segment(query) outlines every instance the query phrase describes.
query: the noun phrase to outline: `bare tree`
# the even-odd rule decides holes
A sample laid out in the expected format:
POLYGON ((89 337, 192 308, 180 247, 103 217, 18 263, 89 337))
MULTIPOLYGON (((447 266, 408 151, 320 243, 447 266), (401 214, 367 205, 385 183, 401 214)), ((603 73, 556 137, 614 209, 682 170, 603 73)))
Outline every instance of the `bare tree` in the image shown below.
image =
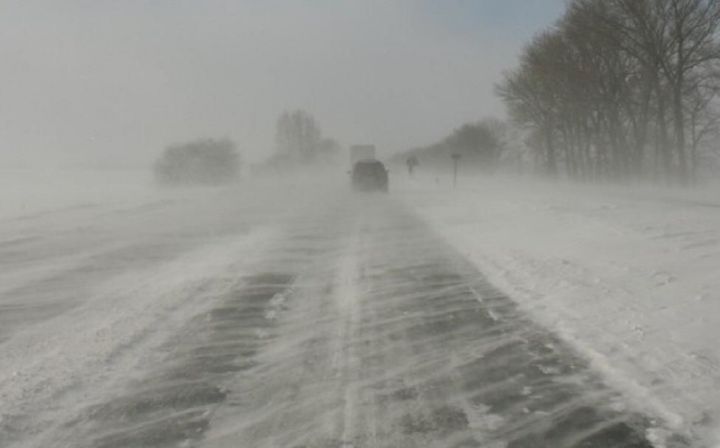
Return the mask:
POLYGON ((295 162, 308 163, 313 162, 317 159, 320 146, 321 146, 322 136, 320 128, 314 117, 309 113, 303 110, 284 111, 278 119, 276 129, 276 150, 279 155, 286 157, 295 162))
POLYGON ((441 168, 449 166, 454 154, 461 154, 461 162, 464 166, 472 168, 477 171, 487 173, 492 172, 498 167, 501 157, 507 146, 507 127, 505 123, 495 118, 487 118, 477 122, 464 124, 455 130, 449 135, 438 142, 428 146, 413 149, 394 156, 396 162, 407 163, 408 159, 413 159, 413 166, 422 163, 423 167, 441 168))
POLYGON ((717 38, 720 25, 720 3, 715 0, 574 0, 554 27, 536 37, 524 51, 518 68, 507 75, 497 89, 514 121, 542 137, 542 160, 547 172, 562 170, 570 177, 582 179, 605 177, 624 179, 652 172, 657 177, 685 182, 696 173, 698 146, 715 128, 714 105, 718 83, 716 67, 720 58, 720 49, 717 38), (652 148, 654 157, 648 157, 647 148, 652 148))

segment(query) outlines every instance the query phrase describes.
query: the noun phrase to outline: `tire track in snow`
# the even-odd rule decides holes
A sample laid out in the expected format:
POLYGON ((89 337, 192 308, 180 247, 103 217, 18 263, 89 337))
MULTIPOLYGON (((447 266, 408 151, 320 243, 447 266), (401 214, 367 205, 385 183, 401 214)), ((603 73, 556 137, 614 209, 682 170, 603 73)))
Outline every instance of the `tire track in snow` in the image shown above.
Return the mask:
POLYGON ((350 241, 347 245, 346 254, 341 258, 338 279, 339 287, 333 296, 338 300, 338 307, 341 311, 341 331, 339 337, 339 346, 338 350, 341 366, 339 370, 345 379, 343 386, 344 403, 342 433, 340 439, 342 443, 342 448, 354 448, 353 442, 355 438, 356 412, 358 405, 358 391, 356 386, 351 380, 353 372, 360 367, 355 354, 353 340, 357 325, 359 309, 357 285, 357 275, 358 271, 357 260, 358 247, 357 240, 351 237, 350 241))

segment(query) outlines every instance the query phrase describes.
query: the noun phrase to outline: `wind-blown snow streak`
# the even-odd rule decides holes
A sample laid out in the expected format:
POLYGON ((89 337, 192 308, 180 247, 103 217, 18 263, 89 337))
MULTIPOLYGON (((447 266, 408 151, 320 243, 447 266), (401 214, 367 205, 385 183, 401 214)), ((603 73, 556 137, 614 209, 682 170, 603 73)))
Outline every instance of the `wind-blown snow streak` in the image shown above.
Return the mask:
POLYGON ((714 191, 683 192, 624 187, 565 186, 510 179, 462 179, 458 190, 452 192, 447 185, 419 181, 406 184, 402 196, 441 235, 489 276, 490 280, 516 299, 523 310, 570 342, 619 388, 634 397, 637 404, 665 417, 677 428, 708 434, 717 425, 720 402, 720 349, 717 342, 720 325, 720 279, 720 204, 714 191))
POLYGON ((292 299, 274 324, 272 335, 256 358, 258 364, 227 384, 233 406, 220 406, 211 420, 204 447, 254 446, 343 447, 407 446, 530 447, 618 446, 650 448, 652 438, 658 446, 687 447, 689 442, 662 429, 664 424, 639 415, 580 358, 553 335, 527 320, 510 299, 489 285, 480 274, 439 241, 413 217, 383 197, 348 198, 333 232, 325 232, 329 247, 315 265, 297 277, 292 299))
MULTIPOLYGON (((145 365, 155 362, 154 354, 167 337, 177 332, 187 318, 208 307, 214 297, 223 293, 243 269, 243 263, 272 238, 272 232, 268 229, 234 241, 223 242, 214 247, 205 247, 143 273, 116 277, 97 288, 94 299, 70 312, 14 335, 12 339, 0 346, 0 414, 3 418, 0 425, 9 434, 31 433, 47 430, 47 425, 74 415, 84 403, 96 401, 110 392, 115 380, 132 376, 145 365)), ((47 446, 48 441, 41 437, 38 446, 47 446)))
POLYGON ((183 190, 128 196, 122 201, 99 201, 90 207, 63 206, 0 221, 0 407, 0 446, 77 446, 77 442, 62 444, 61 430, 85 407, 111 395, 163 356, 163 346, 185 328, 188 320, 213 304, 217 297, 227 293, 283 232, 289 218, 314 203, 317 190, 312 187, 300 193, 267 183, 260 194, 235 188, 183 190))
POLYGON ((15 258, 61 260, 73 246, 82 255, 46 278, 43 270, 28 272, 21 262, 14 265, 17 284, 0 295, 0 306, 19 306, 34 299, 42 307, 17 313, 28 324, 11 327, 0 344, 0 444, 14 448, 37 447, 101 448, 195 446, 220 447, 410 447, 463 446, 470 447, 605 446, 686 448, 690 443, 653 410, 646 412, 612 387, 588 362, 554 333, 528 319, 525 311, 401 204, 385 195, 354 195, 342 189, 265 185, 266 195, 240 194, 230 189, 146 207, 124 208, 107 221, 99 219, 81 231, 40 224, 58 234, 48 233, 47 240, 21 240, 4 248, 15 258), (45 279, 41 290, 32 289, 33 278, 45 279), (13 253, 15 243, 29 250, 13 253))

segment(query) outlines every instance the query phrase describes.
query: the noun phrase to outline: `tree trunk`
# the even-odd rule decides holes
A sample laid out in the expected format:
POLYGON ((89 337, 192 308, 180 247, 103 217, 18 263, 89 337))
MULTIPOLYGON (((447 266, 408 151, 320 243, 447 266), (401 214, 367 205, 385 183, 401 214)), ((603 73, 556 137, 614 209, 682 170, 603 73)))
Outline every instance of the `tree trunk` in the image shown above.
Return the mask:
POLYGON ((554 177, 557 175, 557 165, 555 149, 552 126, 546 125, 544 132, 545 139, 546 157, 546 169, 548 174, 554 177))
POLYGON ((669 139, 666 120, 667 110, 664 93, 661 88, 658 81, 657 83, 657 93, 658 97, 657 114, 658 138, 658 143, 657 148, 663 168, 663 175, 666 182, 670 181, 672 174, 672 155, 669 148, 669 139))
POLYGON ((678 180, 682 183, 686 183, 688 170, 686 157, 685 138, 685 122, 683 104, 683 82, 681 77, 676 83, 673 89, 673 110, 675 138, 675 149, 678 159, 678 167, 677 172, 678 180))

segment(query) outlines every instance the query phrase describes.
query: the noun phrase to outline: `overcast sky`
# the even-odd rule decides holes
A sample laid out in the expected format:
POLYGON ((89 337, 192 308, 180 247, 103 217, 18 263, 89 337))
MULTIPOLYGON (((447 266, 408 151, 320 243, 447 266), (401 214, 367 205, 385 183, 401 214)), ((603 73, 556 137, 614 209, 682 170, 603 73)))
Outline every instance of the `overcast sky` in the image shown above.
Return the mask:
POLYGON ((205 136, 232 137, 249 160, 261 159, 272 150, 275 119, 283 109, 303 108, 315 115, 326 134, 345 144, 374 142, 384 154, 437 140, 462 123, 505 112, 492 92, 503 71, 513 66, 522 47, 533 34, 552 23, 562 12, 564 0, 31 0, 0 0, 0 54, 0 164, 16 166, 37 163, 67 166, 142 166, 153 160, 166 144, 205 136))

